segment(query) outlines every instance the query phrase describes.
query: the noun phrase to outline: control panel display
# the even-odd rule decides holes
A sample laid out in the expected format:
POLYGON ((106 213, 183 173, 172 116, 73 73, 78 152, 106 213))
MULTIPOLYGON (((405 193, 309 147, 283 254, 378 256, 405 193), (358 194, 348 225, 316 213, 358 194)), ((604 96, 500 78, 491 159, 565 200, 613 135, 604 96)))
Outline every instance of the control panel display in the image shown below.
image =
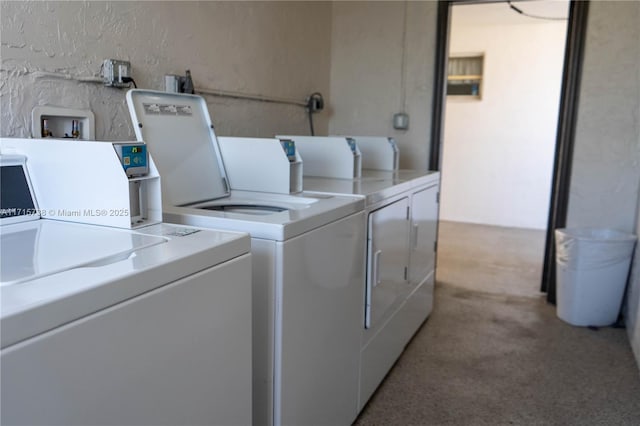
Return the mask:
POLYGON ((0 219, 22 216, 34 216, 39 214, 35 206, 24 169, 22 165, 3 165, 1 169, 0 184, 1 182, 0 201, 0 219))
POLYGON ((357 147, 356 140, 353 138, 346 138, 347 141, 351 150, 354 154, 354 155, 357 154, 357 147))
POLYGON ((288 158, 290 162, 294 162, 296 159, 295 142, 292 140, 282 140, 280 141, 284 151, 288 158))
POLYGON ((128 177, 145 175, 149 173, 148 159, 148 154, 146 145, 142 143, 136 143, 134 144, 114 144, 114 147, 121 161, 122 166, 128 177))

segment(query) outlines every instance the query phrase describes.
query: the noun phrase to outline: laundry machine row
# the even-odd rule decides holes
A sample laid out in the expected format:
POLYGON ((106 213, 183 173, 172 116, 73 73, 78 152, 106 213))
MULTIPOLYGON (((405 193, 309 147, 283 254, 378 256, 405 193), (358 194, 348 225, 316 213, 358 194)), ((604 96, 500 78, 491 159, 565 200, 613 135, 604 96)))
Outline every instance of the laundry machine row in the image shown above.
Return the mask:
MULTIPOLYGON (((146 141, 154 157, 148 157, 150 173, 141 177, 132 163, 125 163, 120 145, 101 142, 45 141, 3 141, 4 150, 22 148, 39 177, 36 182, 42 201, 38 212, 58 216, 38 220, 44 224, 31 252, 54 252, 53 245, 77 247, 63 259, 37 254, 29 257, 63 267, 17 281, 8 279, 2 290, 8 304, 1 321, 17 339, 3 343, 2 363, 22 373, 35 363, 74 373, 58 377, 59 396, 46 386, 33 395, 44 403, 34 418, 19 412, 2 416, 36 424, 52 413, 64 423, 157 423, 160 415, 177 423, 274 424, 350 424, 431 309, 433 286, 433 251, 423 242, 435 240, 433 211, 422 217, 422 204, 431 206, 435 174, 424 176, 408 172, 361 171, 359 150, 352 137, 341 149, 351 155, 343 166, 352 180, 327 180, 317 192, 302 191, 302 159, 293 139, 217 138, 203 98, 191 95, 135 90, 126 95, 137 139, 146 141), (193 345, 191 355, 213 354, 217 364, 192 364, 181 381, 163 382, 157 370, 172 352, 162 347, 154 357, 146 352, 151 346, 137 342, 141 332, 161 336, 159 328, 165 327, 172 344, 186 348, 185 324, 194 327, 190 334, 212 332, 208 322, 196 327, 192 322, 206 314, 196 308, 180 322, 160 310, 171 311, 170 302, 187 296, 154 297, 173 285, 170 274, 162 277, 142 253, 166 252, 167 244, 193 251, 193 236, 215 242, 213 235, 228 234, 246 242, 243 255, 237 243, 218 241, 217 255, 210 258, 216 266, 243 259, 233 273, 216 272, 217 294, 209 286, 215 276, 206 275, 207 294, 201 293, 196 307, 224 305, 211 320, 225 325, 204 345, 193 345), (76 249, 97 242, 70 242, 51 230, 62 221, 129 228, 109 231, 161 236, 162 240, 125 249, 108 245, 107 253, 76 249), (118 335, 126 348, 113 357, 106 349, 114 342, 101 339, 101 330, 111 327, 116 317, 132 321, 153 316, 156 329, 130 327, 132 332, 118 335), (103 369, 87 363, 85 353, 72 344, 84 339, 104 352, 93 360, 122 373, 107 378, 103 369), (89 386, 82 378, 105 381, 105 392, 94 394, 107 403, 101 412, 91 394, 79 395, 73 390, 89 386), (130 386, 132 392, 119 395, 131 399, 118 416, 107 419, 119 402, 113 399, 120 386, 130 386), (247 254, 246 237, 229 232, 206 232, 192 226, 250 233, 251 254, 247 254), (213 405, 208 399, 230 385, 235 404, 220 396, 213 405), (26 308, 19 301, 35 293, 49 295, 26 308), (220 347, 219 342, 229 340, 234 323, 239 344, 220 347), (140 262, 154 271, 128 271, 126 264, 140 262), (351 183, 352 190, 332 190, 335 181, 351 183), (216 377, 225 362, 233 366, 225 378, 216 377), (86 278, 96 271, 107 274, 97 281, 86 278), (196 378, 198 368, 211 368, 211 373, 196 378), (109 276, 110 268, 127 271, 123 275, 109 276), (157 225, 162 219, 187 226, 157 225), (167 392, 149 392, 149 388, 162 385, 167 392), (128 282, 145 282, 147 292, 128 282), (41 324, 34 331, 17 324, 41 324), (104 209, 103 199, 111 200, 111 209, 104 209), (148 381, 135 380, 140 370, 148 381), (81 198, 68 188, 85 191, 81 198), (78 185, 78 176, 92 176, 78 185), (152 405, 161 403, 171 414, 152 405), (104 210, 127 213, 103 215, 104 210), (61 286, 67 281, 88 283, 61 286), (115 157, 119 173, 112 174, 115 157), (58 345, 68 352, 50 351, 58 345), (37 358, 34 351, 53 358, 37 358), (78 374, 92 368, 96 374, 78 374), (227 321, 234 314, 243 320, 227 321)), ((7 402, 23 401, 26 390, 40 382, 46 368, 34 371, 19 392, 6 394, 7 402)), ((182 264, 169 262, 160 267, 196 277, 197 252, 182 264)), ((129 161, 135 158, 134 144, 125 144, 129 161)), ((19 377, 8 375, 5 383, 19 383, 19 377)), ((181 371, 176 364, 169 376, 181 371)), ((64 224, 89 229, 86 225, 64 224)), ((13 240, 2 238, 5 246, 13 240)))

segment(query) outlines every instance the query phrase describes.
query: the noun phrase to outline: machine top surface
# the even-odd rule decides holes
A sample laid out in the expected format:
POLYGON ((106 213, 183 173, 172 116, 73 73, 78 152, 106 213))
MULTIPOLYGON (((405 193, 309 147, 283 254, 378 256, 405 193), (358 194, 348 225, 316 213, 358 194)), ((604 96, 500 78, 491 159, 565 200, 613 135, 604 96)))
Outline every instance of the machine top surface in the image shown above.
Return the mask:
POLYGON ((180 207, 164 205, 164 217, 166 221, 201 227, 225 229, 250 233, 252 237, 283 241, 350 215, 364 210, 364 200, 358 196, 343 196, 331 194, 310 193, 304 192, 293 195, 265 193, 245 191, 232 191, 229 198, 180 207))
POLYGON ((433 184, 437 184, 440 174, 432 171, 425 172, 410 170, 386 171, 362 169, 362 178, 352 179, 344 179, 309 177, 304 177, 304 188, 312 197, 314 193, 356 195, 363 197, 367 206, 404 192, 433 184))
POLYGON ((248 235, 234 232, 206 230, 178 225, 164 224, 151 225, 134 231, 44 219, 34 221, 5 225, 0 228, 2 247, 2 285, 0 289, 0 319, 2 328, 1 341, 2 348, 128 299, 243 255, 250 252, 250 240, 248 235))
POLYGON ((78 226, 57 220, 39 220, 18 224, 4 226, 0 235, 0 246, 2 266, 0 270, 0 286, 12 285, 75 268, 82 267, 89 267, 107 259, 124 258, 137 250, 167 242, 166 238, 127 232, 111 228, 95 226, 78 226))

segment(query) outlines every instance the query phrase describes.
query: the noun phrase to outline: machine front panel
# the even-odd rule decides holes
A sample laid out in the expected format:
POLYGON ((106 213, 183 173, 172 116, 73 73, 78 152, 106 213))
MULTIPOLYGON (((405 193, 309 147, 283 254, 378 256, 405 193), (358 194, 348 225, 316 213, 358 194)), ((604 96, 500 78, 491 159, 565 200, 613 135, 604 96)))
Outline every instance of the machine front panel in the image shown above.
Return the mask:
POLYGON ((351 424, 356 418, 359 374, 360 341, 362 329, 361 316, 363 308, 365 215, 361 212, 279 244, 282 254, 282 286, 279 292, 276 327, 276 343, 281 349, 276 362, 276 389, 274 425, 303 425, 307 424, 342 425, 351 424))

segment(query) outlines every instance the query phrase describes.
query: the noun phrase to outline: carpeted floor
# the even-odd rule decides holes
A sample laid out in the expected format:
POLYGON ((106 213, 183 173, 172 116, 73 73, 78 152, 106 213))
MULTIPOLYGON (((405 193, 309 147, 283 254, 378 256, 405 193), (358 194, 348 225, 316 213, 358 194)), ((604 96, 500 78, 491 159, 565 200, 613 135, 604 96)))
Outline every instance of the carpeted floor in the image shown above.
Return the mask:
POLYGON ((640 374, 623 329, 603 328, 596 330, 571 326, 556 318, 555 309, 538 292, 541 255, 534 247, 543 243, 544 235, 539 232, 443 222, 440 229, 435 308, 430 318, 419 331, 356 421, 355 425, 640 425, 640 374))

